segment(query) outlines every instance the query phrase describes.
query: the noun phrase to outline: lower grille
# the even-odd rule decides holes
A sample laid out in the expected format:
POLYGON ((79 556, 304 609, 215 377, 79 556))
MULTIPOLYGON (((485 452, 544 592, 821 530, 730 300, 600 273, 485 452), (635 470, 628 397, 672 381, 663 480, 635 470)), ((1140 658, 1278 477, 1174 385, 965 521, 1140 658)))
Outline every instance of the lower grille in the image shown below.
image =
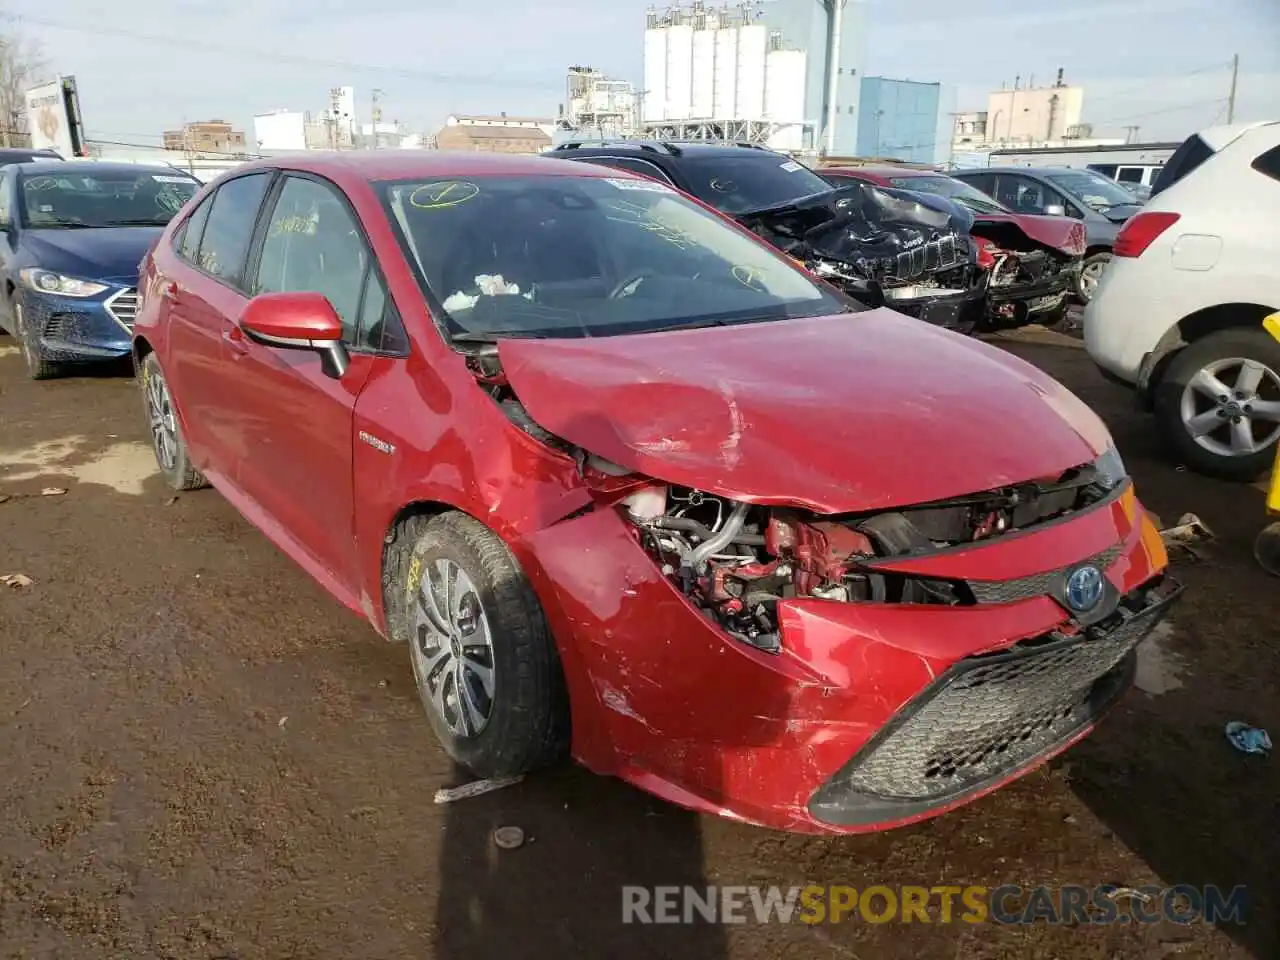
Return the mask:
POLYGON ((849 766, 844 786, 857 794, 907 802, 940 802, 1022 767, 1086 726, 1127 687, 1130 653, 1163 616, 1182 589, 1175 586, 1137 612, 1122 609, 1119 622, 1105 630, 1095 628, 1071 639, 1050 635, 1003 652, 968 658, 955 666, 918 699, 906 707, 887 733, 867 747, 849 766))
POLYGON ((131 330, 137 316, 139 300, 137 289, 126 289, 110 298, 104 303, 104 307, 116 322, 127 329, 131 330))

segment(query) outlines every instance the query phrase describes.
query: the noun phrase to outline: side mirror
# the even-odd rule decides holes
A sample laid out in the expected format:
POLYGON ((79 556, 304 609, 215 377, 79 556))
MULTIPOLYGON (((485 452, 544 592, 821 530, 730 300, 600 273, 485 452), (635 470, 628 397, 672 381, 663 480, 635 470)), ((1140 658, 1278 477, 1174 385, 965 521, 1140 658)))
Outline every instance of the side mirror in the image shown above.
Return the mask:
POLYGON ((1060 204, 1049 204, 1044 209, 1044 214, 1048 216, 1066 216, 1066 207, 1060 204))
POLYGON ((266 346, 284 349, 309 350, 320 354, 323 372, 331 378, 340 379, 349 367, 349 354, 342 340, 343 332, 340 318, 326 297, 314 292, 263 293, 250 301, 240 317, 239 326, 250 339, 266 346))

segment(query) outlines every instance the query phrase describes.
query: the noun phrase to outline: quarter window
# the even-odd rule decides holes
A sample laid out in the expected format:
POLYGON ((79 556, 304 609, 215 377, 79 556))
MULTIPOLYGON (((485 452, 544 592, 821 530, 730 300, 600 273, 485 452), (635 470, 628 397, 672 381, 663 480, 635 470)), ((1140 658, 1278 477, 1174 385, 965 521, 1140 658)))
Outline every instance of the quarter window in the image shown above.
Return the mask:
POLYGON ((205 225, 208 219, 213 199, 212 195, 202 202, 180 228, 180 232, 178 252, 183 259, 197 264, 199 247, 205 225))

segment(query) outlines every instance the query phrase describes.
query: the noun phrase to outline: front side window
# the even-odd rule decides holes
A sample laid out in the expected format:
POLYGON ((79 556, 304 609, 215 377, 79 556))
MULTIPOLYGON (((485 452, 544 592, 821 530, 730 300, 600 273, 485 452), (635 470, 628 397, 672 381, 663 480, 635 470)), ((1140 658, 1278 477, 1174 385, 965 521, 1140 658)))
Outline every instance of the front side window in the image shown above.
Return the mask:
POLYGON ((11 221, 12 211, 10 197, 10 174, 4 173, 0 173, 0 223, 8 225, 11 221))
POLYGON ((67 164, 67 172, 27 174, 19 178, 19 196, 24 222, 34 229, 141 226, 164 226, 202 186, 195 178, 176 172, 154 172, 154 168, 119 171, 94 170, 86 165, 67 164))
POLYGON ((211 209, 203 230, 195 263, 202 269, 214 276, 234 284, 240 279, 263 197, 271 179, 270 172, 245 176, 230 180, 219 187, 213 198, 211 209))
POLYGON ((380 185, 384 204, 453 338, 479 340, 507 337, 592 337, 664 329, 778 320, 856 310, 857 306, 814 282, 790 261, 663 184, 635 179, 560 175, 401 182, 380 185))
POLYGON ((777 154, 743 148, 742 155, 689 156, 683 160, 681 168, 693 195, 721 212, 736 216, 788 203, 831 190, 831 186, 818 175, 801 164, 777 154))
POLYGON ((360 230, 346 205, 331 186, 307 178, 287 177, 267 226, 256 276, 250 286, 251 295, 266 292, 318 292, 327 298, 342 321, 345 342, 356 344, 365 279, 370 260, 369 252, 360 230))
POLYGON ((1100 212, 1104 212, 1116 206, 1135 204, 1135 198, 1132 193, 1112 180, 1089 170, 1078 170, 1064 169, 1046 174, 1046 179, 1072 197, 1076 198, 1087 207, 1100 212))

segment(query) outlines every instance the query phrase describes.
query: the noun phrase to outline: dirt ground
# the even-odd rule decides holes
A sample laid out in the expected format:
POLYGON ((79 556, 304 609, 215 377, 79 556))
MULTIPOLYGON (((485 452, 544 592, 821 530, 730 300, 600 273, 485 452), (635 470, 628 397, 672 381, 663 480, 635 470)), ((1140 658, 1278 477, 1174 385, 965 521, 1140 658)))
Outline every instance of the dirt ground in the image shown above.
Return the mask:
POLYGON ((464 781, 434 742, 415 695, 406 650, 387 645, 310 581, 211 490, 174 498, 155 475, 134 383, 119 371, 42 384, 26 381, 12 340, 0 339, 0 497, 0 574, 24 573, 34 584, 0 591, 0 955, 7 958, 336 958, 667 957, 725 960, 1028 958, 1134 960, 1169 957, 1280 957, 1280 757, 1254 758, 1233 751, 1221 733, 1226 720, 1243 719, 1280 735, 1280 593, 1250 558, 1253 537, 1264 524, 1262 491, 1202 479, 1163 460, 1148 420, 1132 413, 1125 393, 1101 381, 1078 346, 1052 339, 1004 344, 1062 379, 1110 421, 1145 502, 1168 522, 1193 510, 1218 534, 1210 556, 1176 565, 1191 589, 1166 630, 1145 649, 1141 682, 1092 736, 1045 770, 946 817, 884 835, 840 839, 794 837, 696 816, 570 766, 477 799, 434 806, 435 789, 464 781), (621 885, 810 884, 1185 884, 1250 888, 1249 922, 1242 926, 1017 927, 907 924, 623 926, 621 885), (497 850, 490 832, 507 823, 522 826, 530 842, 514 852, 497 850))

